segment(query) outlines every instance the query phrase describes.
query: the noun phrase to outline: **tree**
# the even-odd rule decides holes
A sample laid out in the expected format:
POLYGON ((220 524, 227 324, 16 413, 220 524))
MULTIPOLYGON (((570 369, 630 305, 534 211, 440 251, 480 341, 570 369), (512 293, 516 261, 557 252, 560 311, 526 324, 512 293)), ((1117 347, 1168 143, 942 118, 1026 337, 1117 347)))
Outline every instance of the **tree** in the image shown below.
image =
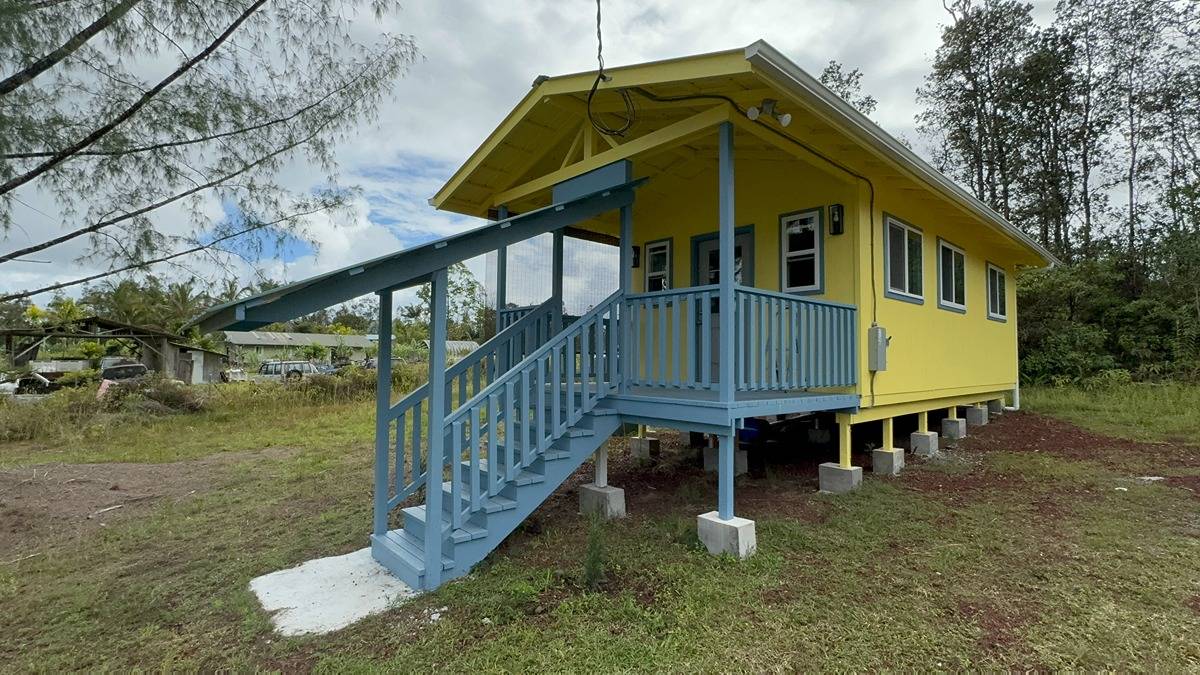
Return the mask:
POLYGON ((843 64, 831 59, 820 75, 820 82, 855 108, 864 115, 870 116, 878 106, 875 98, 861 92, 861 84, 862 72, 858 69, 846 70, 843 64))
POLYGON ((1034 43, 1035 31, 1030 5, 1010 0, 955 0, 945 5, 952 21, 943 31, 941 45, 936 52, 933 69, 918 92, 918 101, 926 106, 918 116, 918 129, 937 144, 935 156, 940 169, 967 185, 978 198, 1006 217, 1013 216, 1014 188, 1021 170, 1019 101, 1021 65, 1034 43))
POLYGON ((314 343, 305 346, 300 349, 300 357, 309 361, 321 361, 325 360, 327 350, 324 346, 314 343))
POLYGON ((255 261, 271 240, 306 239, 304 214, 344 208, 352 190, 338 182, 333 142, 374 116, 391 83, 418 55, 411 37, 384 33, 370 45, 359 41, 352 22, 363 5, 381 14, 399 7, 393 0, 318 0, 303 3, 245 0, 217 3, 182 3, 169 0, 114 0, 106 3, 40 2, 7 3, 0 7, 0 176, 0 232, 9 240, 14 225, 32 233, 32 243, 0 253, 0 263, 80 237, 90 238, 90 257, 116 269, 145 263, 191 247, 196 252, 231 251, 255 261), (28 202, 35 192, 50 196, 62 221, 59 229, 40 229, 14 220, 14 203, 28 202), (294 159, 304 159, 327 173, 321 190, 291 189, 275 177, 279 169, 294 159), (212 203, 221 203, 229 217, 215 223, 205 214, 212 203), (183 212, 185 229, 166 226, 183 212))
MULTIPOLYGON (((447 331, 448 340, 475 340, 480 338, 484 330, 481 317, 486 306, 486 299, 481 285, 463 262, 454 263, 448 270, 447 295, 448 324, 447 331)), ((429 324, 429 308, 432 288, 426 284, 418 288, 417 295, 420 302, 401 309, 402 316, 409 322, 416 322, 427 328, 429 324)), ((409 333, 407 327, 404 332, 409 333)))

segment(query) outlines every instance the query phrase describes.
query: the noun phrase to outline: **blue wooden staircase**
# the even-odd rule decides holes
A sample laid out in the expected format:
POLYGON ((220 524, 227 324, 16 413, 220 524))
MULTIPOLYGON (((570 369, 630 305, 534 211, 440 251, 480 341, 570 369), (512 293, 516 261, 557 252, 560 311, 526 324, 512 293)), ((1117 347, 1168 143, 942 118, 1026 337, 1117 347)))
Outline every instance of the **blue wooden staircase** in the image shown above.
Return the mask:
POLYGON ((371 538, 374 558, 415 589, 430 589, 464 574, 494 549, 622 425, 619 416, 602 402, 616 389, 620 375, 617 328, 622 294, 616 293, 555 335, 562 318, 549 303, 530 311, 471 355, 447 369, 443 419, 431 419, 428 383, 386 410, 380 421, 389 444, 382 468, 377 464, 377 480, 386 476, 384 491, 377 485, 375 530, 371 538), (393 512, 399 511, 402 526, 392 530, 393 512), (423 504, 402 507, 423 497, 423 504))

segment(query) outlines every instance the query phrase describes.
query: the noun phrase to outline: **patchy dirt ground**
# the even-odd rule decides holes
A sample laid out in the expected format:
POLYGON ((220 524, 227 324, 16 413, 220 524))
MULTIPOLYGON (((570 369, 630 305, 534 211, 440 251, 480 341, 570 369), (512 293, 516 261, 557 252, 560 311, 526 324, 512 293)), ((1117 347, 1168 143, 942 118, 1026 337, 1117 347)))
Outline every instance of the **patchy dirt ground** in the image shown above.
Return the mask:
POLYGON ((1151 443, 1111 437, 1091 432, 1063 420, 1026 412, 1004 414, 991 422, 984 433, 975 433, 966 439, 964 448, 980 452, 1020 452, 1043 453, 1066 458, 1099 461, 1110 466, 1129 467, 1131 462, 1144 463, 1149 466, 1188 468, 1200 467, 1200 447, 1179 443, 1151 443))
POLYGON ((258 453, 228 453, 197 460, 169 463, 46 464, 0 471, 0 550, 18 559, 28 551, 52 539, 82 537, 115 522, 134 517, 165 501, 181 501, 217 488, 220 483, 220 469, 244 461, 260 458, 282 458, 290 452, 287 448, 272 448, 258 453))

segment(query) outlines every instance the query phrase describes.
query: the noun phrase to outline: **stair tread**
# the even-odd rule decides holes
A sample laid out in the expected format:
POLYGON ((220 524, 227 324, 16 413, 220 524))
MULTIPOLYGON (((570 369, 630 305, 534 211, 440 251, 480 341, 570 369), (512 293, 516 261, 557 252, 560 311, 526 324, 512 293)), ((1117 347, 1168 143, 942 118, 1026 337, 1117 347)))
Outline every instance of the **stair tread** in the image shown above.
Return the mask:
MULTIPOLYGON (((408 531, 400 529, 387 532, 384 538, 395 547, 408 564, 422 574, 425 570, 424 557, 424 542, 408 531)), ((443 569, 451 569, 454 565, 453 559, 443 555, 442 560, 443 569)))
MULTIPOLYGON (((517 506, 516 501, 506 497, 500 496, 487 496, 481 489, 480 501, 480 505, 483 510, 488 513, 513 509, 517 506)), ((450 481, 443 482, 443 494, 447 499, 450 495, 450 481)), ((470 500, 470 495, 469 490, 463 490, 460 495, 460 500, 466 502, 470 500)))
MULTIPOLYGON (((443 516, 440 520, 441 528, 443 533, 449 533, 455 544, 485 537, 487 533, 487 529, 472 523, 463 523, 461 527, 455 529, 451 532, 451 524, 448 513, 443 512, 443 516)), ((420 521, 423 525, 428 526, 427 505, 419 505, 402 509, 405 514, 406 518, 411 517, 420 521)))

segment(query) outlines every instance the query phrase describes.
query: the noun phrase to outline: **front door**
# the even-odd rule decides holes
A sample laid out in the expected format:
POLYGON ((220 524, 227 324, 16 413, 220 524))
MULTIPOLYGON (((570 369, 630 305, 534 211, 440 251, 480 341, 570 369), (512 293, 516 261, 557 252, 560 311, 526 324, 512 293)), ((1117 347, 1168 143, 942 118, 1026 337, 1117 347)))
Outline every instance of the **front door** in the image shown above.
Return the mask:
MULTIPOLYGON (((719 237, 715 234, 696 240, 693 253, 693 280, 695 285, 714 285, 720 282, 720 260, 719 237)), ((734 285, 746 285, 753 286, 753 231, 740 229, 735 235, 734 258, 734 285)), ((713 382, 719 381, 719 346, 720 306, 718 298, 713 298, 711 304, 711 313, 709 317, 709 337, 711 348, 711 378, 713 382)), ((697 359, 702 358, 702 351, 697 344, 697 359)), ((699 317, 697 317, 697 335, 699 340, 699 317)))

